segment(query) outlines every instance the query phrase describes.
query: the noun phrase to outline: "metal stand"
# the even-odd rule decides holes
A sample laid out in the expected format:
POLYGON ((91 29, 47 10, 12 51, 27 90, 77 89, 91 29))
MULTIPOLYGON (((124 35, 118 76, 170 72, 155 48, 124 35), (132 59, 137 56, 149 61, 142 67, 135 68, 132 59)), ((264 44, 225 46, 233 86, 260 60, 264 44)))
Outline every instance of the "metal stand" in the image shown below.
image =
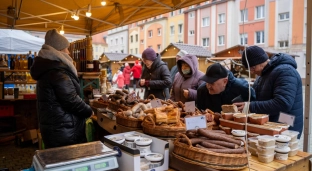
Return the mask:
POLYGON ((80 94, 82 99, 84 99, 84 97, 83 90, 89 86, 91 85, 93 88, 98 89, 100 88, 100 73, 98 72, 92 72, 86 73, 88 72, 82 72, 84 73, 79 73, 79 75, 83 75, 80 78, 80 94))

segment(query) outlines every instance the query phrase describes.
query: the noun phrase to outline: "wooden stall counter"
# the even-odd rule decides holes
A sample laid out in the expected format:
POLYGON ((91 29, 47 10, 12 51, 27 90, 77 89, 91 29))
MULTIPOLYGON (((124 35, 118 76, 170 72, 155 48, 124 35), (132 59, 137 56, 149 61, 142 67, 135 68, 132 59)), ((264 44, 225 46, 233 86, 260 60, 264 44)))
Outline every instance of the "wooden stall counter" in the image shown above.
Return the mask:
MULTIPOLYGON (((277 160, 276 159, 272 162, 268 163, 263 163, 259 161, 257 157, 253 156, 250 157, 250 166, 250 171, 307 171, 311 171, 311 163, 309 159, 312 157, 312 154, 300 151, 299 151, 297 155, 292 157, 289 157, 287 161, 277 160)), ((188 168, 196 168, 196 171, 218 171, 215 169, 211 169, 187 163, 179 159, 172 156, 170 158, 170 169, 167 171, 186 171, 190 169, 188 168)), ((238 170, 241 171, 249 171, 249 168, 244 168, 246 169, 238 170)))

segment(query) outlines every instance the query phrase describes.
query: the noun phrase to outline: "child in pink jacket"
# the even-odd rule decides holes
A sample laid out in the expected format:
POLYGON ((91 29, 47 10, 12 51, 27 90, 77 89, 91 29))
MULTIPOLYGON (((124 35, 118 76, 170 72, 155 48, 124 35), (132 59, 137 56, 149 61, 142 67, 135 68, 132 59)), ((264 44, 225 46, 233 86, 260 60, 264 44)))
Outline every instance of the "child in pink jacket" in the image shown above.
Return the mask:
POLYGON ((119 69, 118 73, 117 80, 116 80, 118 88, 122 89, 124 86, 124 78, 123 71, 122 73, 119 69))

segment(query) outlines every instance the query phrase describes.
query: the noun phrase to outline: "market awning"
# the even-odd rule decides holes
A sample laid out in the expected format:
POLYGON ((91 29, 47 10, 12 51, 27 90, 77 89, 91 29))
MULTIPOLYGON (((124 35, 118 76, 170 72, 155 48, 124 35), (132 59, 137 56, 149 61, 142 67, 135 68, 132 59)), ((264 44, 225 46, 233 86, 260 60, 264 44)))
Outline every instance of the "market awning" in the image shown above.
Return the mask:
POLYGON ((8 28, 24 30, 42 31, 46 31, 50 29, 55 28, 60 30, 63 24, 65 33, 92 35, 118 27, 146 19, 178 9, 204 2, 206 0, 106 0, 106 5, 104 6, 100 5, 103 0, 23 0, 0 0, 0 28, 8 28), (92 15, 89 17, 85 16, 90 6, 87 5, 90 5, 92 15), (70 17, 75 14, 79 16, 79 20, 75 20, 70 17))

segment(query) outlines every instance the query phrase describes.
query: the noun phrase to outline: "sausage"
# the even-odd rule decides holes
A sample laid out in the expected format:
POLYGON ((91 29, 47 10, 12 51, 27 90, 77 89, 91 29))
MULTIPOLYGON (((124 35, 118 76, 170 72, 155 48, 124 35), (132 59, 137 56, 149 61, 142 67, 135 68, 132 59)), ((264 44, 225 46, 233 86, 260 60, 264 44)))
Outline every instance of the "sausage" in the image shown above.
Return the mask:
MULTIPOLYGON (((194 145, 199 144, 204 141, 204 139, 198 138, 191 138, 190 140, 193 146, 194 145)), ((185 138, 181 138, 181 140, 180 141, 187 144, 187 140, 185 138)))
POLYGON ((123 111, 123 114, 127 116, 128 116, 132 115, 132 111, 130 110, 126 110, 128 111, 123 111))
POLYGON ((127 95, 126 94, 120 90, 116 90, 115 93, 115 94, 119 94, 123 96, 127 95))
POLYGON ((229 148, 234 149, 238 148, 240 147, 236 144, 228 142, 216 140, 205 140, 205 142, 209 142, 210 143, 215 144, 229 148))
POLYGON ((132 113, 136 113, 137 110, 141 107, 143 103, 137 103, 139 104, 135 104, 132 108, 132 113))
POLYGON ((124 89, 121 91, 126 94, 129 94, 129 91, 124 89))
POLYGON ((201 145, 207 148, 222 149, 229 149, 226 147, 215 144, 205 141, 203 141, 202 140, 201 145))
POLYGON ((197 132, 199 134, 210 139, 218 140, 234 143, 240 146, 241 145, 241 141, 240 140, 236 140, 228 137, 229 136, 224 136, 223 134, 215 133, 213 132, 215 131, 209 131, 202 129, 198 129, 197 132))

